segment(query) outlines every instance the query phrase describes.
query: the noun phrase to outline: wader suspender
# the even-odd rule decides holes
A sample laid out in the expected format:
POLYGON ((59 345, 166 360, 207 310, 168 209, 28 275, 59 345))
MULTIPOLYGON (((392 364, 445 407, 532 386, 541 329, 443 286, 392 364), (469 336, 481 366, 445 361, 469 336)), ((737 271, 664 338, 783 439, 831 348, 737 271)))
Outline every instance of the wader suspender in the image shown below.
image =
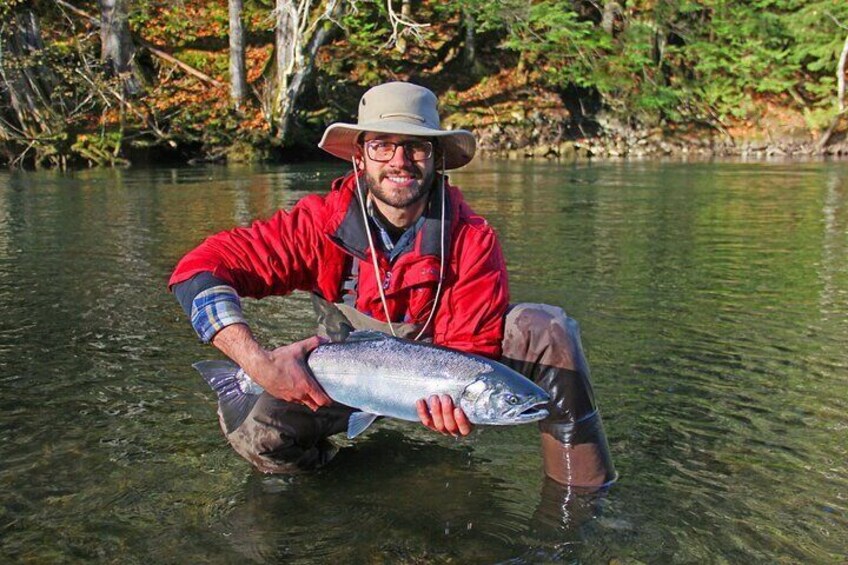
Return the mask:
POLYGON ((343 273, 341 287, 342 302, 351 308, 355 308, 358 295, 359 262, 356 258, 348 255, 345 262, 345 267, 343 273))

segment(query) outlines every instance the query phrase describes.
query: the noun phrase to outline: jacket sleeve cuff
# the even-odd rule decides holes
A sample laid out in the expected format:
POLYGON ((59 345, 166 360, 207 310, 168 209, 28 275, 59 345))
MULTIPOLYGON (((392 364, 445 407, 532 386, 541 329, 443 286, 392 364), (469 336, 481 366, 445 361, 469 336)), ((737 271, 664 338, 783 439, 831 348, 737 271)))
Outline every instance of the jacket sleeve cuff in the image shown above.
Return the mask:
POLYGON ((225 285, 219 285, 204 290, 196 295, 192 301, 191 318, 191 323, 202 342, 209 343, 216 334, 225 327, 237 323, 247 324, 242 312, 239 296, 232 287, 225 285))

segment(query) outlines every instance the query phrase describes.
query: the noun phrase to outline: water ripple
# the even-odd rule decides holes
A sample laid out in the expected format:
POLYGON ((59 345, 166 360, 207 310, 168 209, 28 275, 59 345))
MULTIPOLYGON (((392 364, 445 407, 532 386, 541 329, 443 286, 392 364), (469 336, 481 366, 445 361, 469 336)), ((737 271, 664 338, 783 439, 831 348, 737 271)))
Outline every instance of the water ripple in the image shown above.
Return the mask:
MULTIPOLYGON (((385 422, 345 448, 326 471, 282 481, 261 478, 233 453, 217 428, 214 399, 189 365, 216 352, 199 344, 165 285, 171 268, 181 254, 210 232, 271 214, 311 190, 323 191, 338 168, 193 168, 0 175, 0 460, 0 560, 44 562, 75 560, 231 563, 235 561, 519 563, 842 562, 848 542, 848 446, 846 438, 848 310, 848 169, 845 164, 635 164, 575 166, 484 161, 452 175, 470 202, 499 232, 509 264, 512 300, 557 303, 580 322, 620 481, 595 499, 553 487, 542 479, 537 433, 531 427, 479 431, 461 442, 436 437, 413 424, 385 422)), ((312 313, 305 295, 244 303, 257 335, 267 343, 287 343, 312 331, 312 313)))

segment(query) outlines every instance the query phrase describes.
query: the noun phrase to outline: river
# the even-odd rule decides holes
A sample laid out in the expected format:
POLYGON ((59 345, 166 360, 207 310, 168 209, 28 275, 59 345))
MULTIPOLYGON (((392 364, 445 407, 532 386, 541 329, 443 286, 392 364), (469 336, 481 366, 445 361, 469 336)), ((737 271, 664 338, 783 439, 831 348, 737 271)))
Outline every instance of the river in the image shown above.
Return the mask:
MULTIPOLYGON (((253 168, 217 167, 0 173, 0 561, 50 563, 85 561, 133 563, 331 562, 402 563, 845 563, 848 550, 848 162, 566 164, 480 161, 452 175, 470 203, 498 229, 509 265, 513 300, 556 303, 578 318, 620 480, 604 493, 577 493, 543 480, 535 426, 478 429, 466 440, 446 439, 412 423, 383 421, 344 447, 330 467, 315 474, 285 478, 260 476, 230 450, 217 427, 213 394, 190 366, 195 361, 220 355, 198 342, 165 284, 178 257, 209 233, 263 217, 313 191, 322 192, 342 169, 325 164, 253 168)), ((244 302, 258 336, 278 345, 310 334, 313 317, 305 295, 244 302)))

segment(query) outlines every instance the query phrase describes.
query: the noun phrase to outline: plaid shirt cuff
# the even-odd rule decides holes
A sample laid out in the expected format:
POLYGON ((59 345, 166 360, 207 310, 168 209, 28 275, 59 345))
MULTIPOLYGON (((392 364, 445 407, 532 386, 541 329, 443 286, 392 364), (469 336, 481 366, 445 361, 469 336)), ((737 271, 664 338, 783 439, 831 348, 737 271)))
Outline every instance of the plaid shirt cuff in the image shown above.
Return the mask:
POLYGON ((192 304, 191 323, 203 343, 209 343, 217 332, 229 325, 240 323, 247 323, 242 313, 239 296, 231 286, 220 285, 206 289, 194 297, 192 304))

